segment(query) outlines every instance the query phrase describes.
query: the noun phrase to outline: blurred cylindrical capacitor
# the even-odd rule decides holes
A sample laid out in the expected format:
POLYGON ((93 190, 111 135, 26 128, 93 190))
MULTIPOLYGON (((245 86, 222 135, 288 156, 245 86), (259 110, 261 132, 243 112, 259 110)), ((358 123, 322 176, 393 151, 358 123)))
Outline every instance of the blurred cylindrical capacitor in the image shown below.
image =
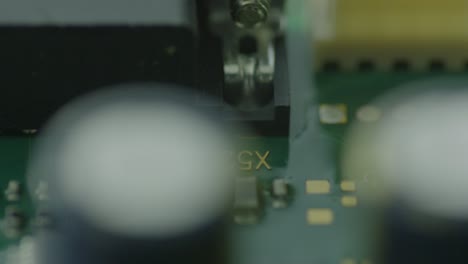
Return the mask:
POLYGON ((465 263, 468 258, 468 197, 468 89, 468 79, 450 79, 444 78, 410 83, 374 102, 373 106, 381 112, 380 118, 371 122, 357 122, 351 130, 344 147, 343 170, 345 177, 361 182, 361 194, 367 202, 379 208, 383 213, 379 215, 381 231, 378 235, 381 245, 378 251, 378 263, 394 264, 417 263, 465 263))
POLYGON ((49 207, 56 223, 53 234, 45 233, 43 237, 43 263, 51 264, 162 263, 224 263, 226 241, 225 218, 230 206, 236 172, 231 154, 235 147, 235 143, 230 135, 235 129, 225 127, 219 114, 196 105, 208 105, 209 100, 176 87, 156 84, 135 84, 106 89, 79 99, 66 106, 56 115, 42 132, 36 146, 29 170, 29 187, 32 193, 42 181, 47 181, 49 185, 49 207))

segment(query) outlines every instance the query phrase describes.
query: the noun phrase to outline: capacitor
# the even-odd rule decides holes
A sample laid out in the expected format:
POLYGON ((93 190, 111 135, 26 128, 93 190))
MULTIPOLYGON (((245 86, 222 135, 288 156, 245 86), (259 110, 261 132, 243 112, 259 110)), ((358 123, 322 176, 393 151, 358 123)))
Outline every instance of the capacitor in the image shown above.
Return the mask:
POLYGON ((285 179, 281 178, 277 178, 272 181, 272 206, 275 208, 284 208, 288 206, 289 194, 290 196, 289 189, 289 185, 285 179))
POLYGON ((230 133, 236 130, 232 127, 225 127, 219 113, 198 105, 209 105, 210 100, 178 87, 158 84, 129 84, 102 90, 75 100, 58 112, 41 132, 28 170, 30 191, 34 195, 39 184, 48 182, 48 209, 54 218, 54 230, 43 234, 41 263, 99 264, 116 263, 224 263, 226 248, 226 216, 230 206, 234 180, 237 172, 230 155, 235 145, 230 133))
POLYGON ((468 112, 468 78, 440 78, 408 83, 372 103, 383 113, 379 119, 372 122, 356 123, 349 134, 344 148, 343 167, 344 176, 359 182, 362 190, 361 194, 370 206, 376 207, 380 213, 376 218, 381 229, 375 236, 380 246, 376 255, 379 263, 466 263, 468 242, 468 193, 466 189, 468 185, 468 123, 466 119, 468 112))

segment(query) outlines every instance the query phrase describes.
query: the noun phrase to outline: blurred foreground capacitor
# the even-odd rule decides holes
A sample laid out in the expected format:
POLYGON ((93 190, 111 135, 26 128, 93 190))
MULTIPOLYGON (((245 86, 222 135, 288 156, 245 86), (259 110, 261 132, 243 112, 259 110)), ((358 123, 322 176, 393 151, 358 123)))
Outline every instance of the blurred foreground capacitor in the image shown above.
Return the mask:
POLYGON ((375 238, 379 241, 376 249, 377 263, 393 264, 420 263, 468 263, 468 172, 468 79, 450 79, 444 78, 410 83, 374 102, 372 107, 379 110, 381 114, 380 119, 369 122, 358 120, 351 130, 344 147, 343 166, 344 177, 358 181, 360 194, 366 202, 377 209, 375 216, 381 229, 375 233, 375 238))
POLYGON ((219 114, 208 110, 209 100, 176 87, 152 84, 135 84, 106 89, 79 99, 64 107, 50 122, 39 137, 29 169, 29 188, 33 194, 38 185, 48 182, 48 207, 56 225, 41 235, 41 264, 92 264, 201 263, 225 263, 227 235, 225 221, 231 205, 234 179, 237 173, 232 158, 235 143, 232 136, 237 130, 225 126, 219 114))

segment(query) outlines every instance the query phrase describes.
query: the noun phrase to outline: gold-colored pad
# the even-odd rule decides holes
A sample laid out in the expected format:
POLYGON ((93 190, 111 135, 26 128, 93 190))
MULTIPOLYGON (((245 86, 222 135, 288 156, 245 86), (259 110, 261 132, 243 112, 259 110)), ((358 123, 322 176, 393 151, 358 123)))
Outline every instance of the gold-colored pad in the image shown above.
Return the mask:
POLYGON ((349 180, 345 180, 341 182, 340 185, 341 190, 345 192, 352 192, 356 191, 356 185, 354 181, 349 180))
POLYGON ((353 207, 357 206, 358 202, 358 200, 356 196, 344 196, 341 198, 341 202, 342 206, 347 207, 353 207))
POLYGON ((342 260, 341 260, 340 264, 357 264, 357 261, 353 259, 349 258, 347 258, 342 260))
POLYGON ((319 109, 319 118, 321 123, 326 124, 343 124, 347 123, 348 119, 347 106, 344 104, 320 104, 319 109))
POLYGON ((326 194, 330 193, 331 185, 330 187, 330 182, 327 180, 307 180, 306 183, 306 193, 309 194, 326 194))
POLYGON ((334 217, 333 211, 330 209, 320 208, 317 208, 313 209, 308 209, 307 214, 307 220, 308 224, 313 225, 329 225, 333 223, 334 217))

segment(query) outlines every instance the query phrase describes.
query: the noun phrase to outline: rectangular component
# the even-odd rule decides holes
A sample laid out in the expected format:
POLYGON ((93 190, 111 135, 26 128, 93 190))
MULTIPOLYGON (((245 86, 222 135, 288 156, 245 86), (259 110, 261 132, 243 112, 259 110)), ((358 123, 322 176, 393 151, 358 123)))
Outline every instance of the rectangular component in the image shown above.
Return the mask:
POLYGON ((314 208, 316 209, 309 209, 307 212, 307 220, 308 224, 313 225, 328 225, 333 223, 334 217, 333 211, 330 209, 314 208))
POLYGON ((342 180, 340 184, 340 189, 344 192, 352 192, 356 191, 356 185, 354 181, 348 180, 342 180))
POLYGON ((356 207, 358 203, 358 200, 356 196, 343 196, 341 199, 341 203, 343 207, 356 207))
POLYGON ((0 65, 1 79, 0 107, 0 130, 5 133, 16 132, 26 129, 39 129, 51 115, 66 103, 83 94, 110 86, 124 83, 159 82, 191 85, 195 83, 194 76, 196 65, 196 47, 199 40, 197 34, 196 11, 192 0, 160 0, 154 1, 132 0, 102 0, 98 1, 86 0, 75 1, 67 0, 37 0, 33 1, 17 0, 0 0, 0 65))
POLYGON ((328 180, 307 180, 306 183, 306 193, 309 194, 326 194, 330 193, 331 186, 328 180))
POLYGON ((253 224, 258 222, 260 217, 261 209, 260 197, 258 190, 257 178, 253 176, 244 176, 236 179, 235 191, 234 202, 234 221, 239 224, 253 224))
POLYGON ((348 120, 348 114, 347 105, 343 104, 320 104, 319 107, 319 119, 322 124, 327 124, 331 125, 336 124, 346 124, 348 120))
POLYGON ((378 69, 387 70, 397 67, 409 67, 416 70, 424 70, 437 64, 442 64, 451 69, 460 69, 466 66, 468 54, 468 31, 466 27, 468 23, 468 1, 462 0, 390 0, 313 0, 314 8, 312 16, 315 17, 314 26, 314 40, 315 57, 318 69, 334 63, 345 70, 350 70, 375 66, 378 69))

